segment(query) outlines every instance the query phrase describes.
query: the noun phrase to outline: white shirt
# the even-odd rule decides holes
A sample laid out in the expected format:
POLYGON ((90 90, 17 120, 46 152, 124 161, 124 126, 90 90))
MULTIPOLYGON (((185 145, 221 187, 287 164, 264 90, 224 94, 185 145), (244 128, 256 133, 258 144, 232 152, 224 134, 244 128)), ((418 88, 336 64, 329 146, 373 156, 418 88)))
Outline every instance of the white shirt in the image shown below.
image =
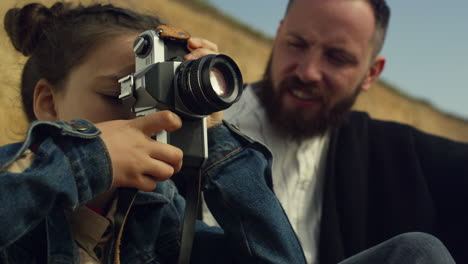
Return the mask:
POLYGON ((251 87, 247 87, 239 101, 225 111, 224 118, 231 123, 237 126, 243 133, 267 146, 273 152, 273 166, 272 170, 274 190, 286 213, 302 245, 308 263, 318 263, 317 255, 320 232, 320 223, 322 211, 323 186, 326 155, 328 149, 329 133, 321 137, 317 137, 298 142, 279 136, 270 125, 264 110, 251 87))

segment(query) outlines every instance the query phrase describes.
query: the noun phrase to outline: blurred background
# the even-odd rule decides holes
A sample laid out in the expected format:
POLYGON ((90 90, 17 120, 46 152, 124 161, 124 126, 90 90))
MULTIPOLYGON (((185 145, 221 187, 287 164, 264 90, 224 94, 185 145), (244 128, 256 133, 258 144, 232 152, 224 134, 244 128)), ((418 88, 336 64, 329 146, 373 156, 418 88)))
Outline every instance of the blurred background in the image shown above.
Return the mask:
MULTIPOLYGON (((458 0, 447 2, 427 0, 423 1, 388 1, 392 10, 390 29, 383 53, 389 59, 384 73, 380 81, 368 92, 361 94, 354 109, 368 111, 375 118, 401 122, 413 125, 424 131, 457 140, 468 142, 468 101, 468 88, 464 77, 468 75, 468 51, 464 51, 468 44, 466 30, 468 26, 468 17, 464 14, 468 9, 468 4, 458 0)), ((261 77, 270 53, 273 35, 280 20, 283 15, 287 0, 176 0, 109 0, 105 1, 81 0, 84 4, 100 2, 111 3, 146 13, 159 15, 166 23, 183 28, 193 35, 206 38, 218 44, 220 51, 234 58, 240 67, 246 82, 256 81, 261 77)), ((0 51, 2 55, 0 66, 0 145, 23 139, 28 124, 22 111, 19 95, 19 77, 26 58, 14 50, 2 27, 0 31, 0 51)), ((1 18, 9 8, 22 6, 32 1, 16 0, 1 0, 0 5, 1 18)), ((56 1, 43 0, 37 1, 49 6, 56 1)))

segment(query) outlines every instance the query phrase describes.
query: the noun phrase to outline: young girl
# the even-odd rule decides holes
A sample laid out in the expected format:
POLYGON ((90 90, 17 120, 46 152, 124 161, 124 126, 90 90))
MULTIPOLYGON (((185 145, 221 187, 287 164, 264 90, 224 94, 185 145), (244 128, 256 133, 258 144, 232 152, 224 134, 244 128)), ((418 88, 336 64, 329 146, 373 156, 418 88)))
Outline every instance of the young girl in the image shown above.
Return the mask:
MULTIPOLYGON (((180 149, 151 139, 150 135, 160 130, 173 131, 182 126, 180 118, 167 110, 133 120, 134 114, 117 99, 121 89, 117 80, 135 71, 133 45, 136 37, 143 31, 156 28, 160 23, 159 19, 109 5, 77 6, 58 2, 49 8, 40 4, 31 4, 9 10, 5 17, 5 28, 15 48, 29 58, 24 67, 21 83, 21 93, 25 110, 32 123, 25 142, 0 147, 1 176, 0 263, 174 263, 178 257, 185 204, 172 182, 166 180, 181 169, 183 153, 180 149), (121 220, 116 217, 122 198, 116 191, 120 186, 140 189, 132 206, 121 220)), ((269 152, 225 124, 220 124, 220 115, 216 114, 210 120, 217 125, 209 129, 209 156, 203 171, 205 195, 212 212, 223 228, 210 228, 200 222, 197 226, 191 262, 204 263, 250 262, 293 263, 305 262, 300 245, 267 181, 270 167, 269 152)), ((193 38, 188 43, 192 60, 216 48, 210 43, 193 38)))

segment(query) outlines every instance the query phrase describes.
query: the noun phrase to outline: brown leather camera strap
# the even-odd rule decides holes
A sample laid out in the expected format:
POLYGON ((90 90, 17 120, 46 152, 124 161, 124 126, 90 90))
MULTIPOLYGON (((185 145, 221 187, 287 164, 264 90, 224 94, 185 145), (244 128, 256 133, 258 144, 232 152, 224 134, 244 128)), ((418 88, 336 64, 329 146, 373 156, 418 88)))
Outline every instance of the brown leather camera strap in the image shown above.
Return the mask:
POLYGON ((154 30, 159 33, 159 37, 164 38, 168 38, 176 40, 188 40, 191 36, 188 32, 178 28, 167 25, 160 25, 154 30))
MULTIPOLYGON (((200 195, 201 181, 201 172, 199 169, 187 168, 182 173, 187 185, 186 192, 186 203, 184 215, 183 227, 181 237, 181 243, 178 260, 177 264, 186 264, 190 262, 191 251, 195 232, 195 224, 198 214, 198 210, 200 203, 201 193, 200 195)), ((108 259, 108 264, 116 263, 120 263, 120 246, 122 234, 126 219, 134 201, 137 193, 137 189, 131 188, 119 188, 119 198, 114 221, 114 238, 111 244, 108 259)))
POLYGON ((124 187, 118 189, 118 198, 116 211, 114 217, 114 231, 113 229, 114 236, 112 240, 110 245, 110 249, 108 253, 107 262, 109 264, 115 264, 120 263, 120 247, 123 231, 124 226, 128 215, 130 211, 136 196, 138 190, 134 188, 122 188, 124 187))

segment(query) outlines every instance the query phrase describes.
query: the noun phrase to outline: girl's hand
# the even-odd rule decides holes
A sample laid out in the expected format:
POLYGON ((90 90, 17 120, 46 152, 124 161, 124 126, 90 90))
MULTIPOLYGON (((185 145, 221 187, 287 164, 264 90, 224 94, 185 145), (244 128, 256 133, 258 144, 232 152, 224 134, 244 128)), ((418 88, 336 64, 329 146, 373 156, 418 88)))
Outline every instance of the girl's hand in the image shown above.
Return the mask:
POLYGON ((187 42, 187 48, 189 49, 190 53, 186 54, 184 57, 185 60, 194 60, 209 54, 219 54, 218 47, 215 43, 212 42, 205 39, 195 37, 191 37, 187 42))
POLYGON ((144 191, 151 191, 155 189, 157 182, 166 180, 172 176, 181 169, 183 154, 182 150, 171 145, 156 141, 150 138, 155 133, 164 130, 171 132, 180 128, 182 124, 181 119, 175 114, 169 111, 161 111, 150 115, 130 120, 117 120, 100 123, 96 125, 102 132, 101 137, 105 144, 111 159, 113 170, 113 184, 112 188, 121 187, 132 187, 144 191))

